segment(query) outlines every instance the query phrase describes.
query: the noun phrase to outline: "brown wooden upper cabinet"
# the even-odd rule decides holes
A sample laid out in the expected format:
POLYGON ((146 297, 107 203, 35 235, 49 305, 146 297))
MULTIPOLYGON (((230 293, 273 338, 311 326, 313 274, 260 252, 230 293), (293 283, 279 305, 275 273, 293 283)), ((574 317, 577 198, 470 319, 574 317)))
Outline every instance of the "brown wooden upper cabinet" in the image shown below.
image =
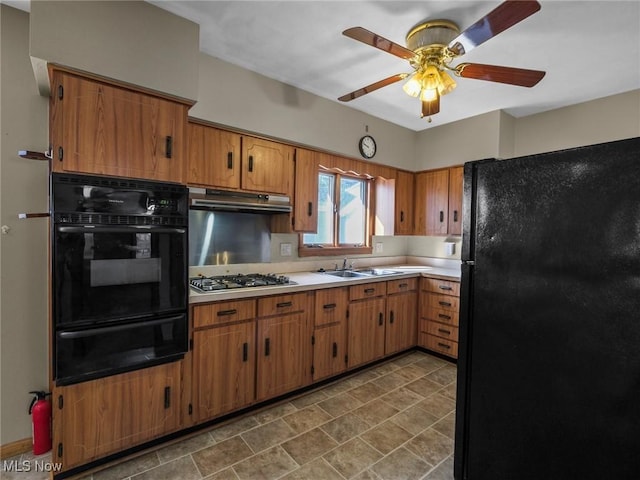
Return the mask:
POLYGON ((416 173, 415 193, 416 197, 415 218, 415 233, 419 235, 461 235, 462 230, 461 225, 463 220, 461 219, 463 166, 416 173))
POLYGON ((188 127, 188 156, 187 183, 191 185, 225 189, 236 189, 293 196, 294 180, 294 147, 271 141, 222 130, 212 127, 189 122, 188 127))
POLYGON ((395 182, 395 210, 394 235, 412 235, 414 232, 414 217, 413 213, 414 193, 414 173, 397 170, 395 182))
POLYGON ((51 69, 52 91, 50 102, 50 140, 53 155, 52 170, 58 172, 74 172, 139 178, 183 183, 186 151, 186 129, 188 104, 114 85, 61 70, 51 69))
POLYGON ((294 231, 315 233, 317 230, 318 171, 319 165, 319 153, 310 150, 302 149, 296 149, 295 166, 295 188, 294 209, 292 226, 294 231))

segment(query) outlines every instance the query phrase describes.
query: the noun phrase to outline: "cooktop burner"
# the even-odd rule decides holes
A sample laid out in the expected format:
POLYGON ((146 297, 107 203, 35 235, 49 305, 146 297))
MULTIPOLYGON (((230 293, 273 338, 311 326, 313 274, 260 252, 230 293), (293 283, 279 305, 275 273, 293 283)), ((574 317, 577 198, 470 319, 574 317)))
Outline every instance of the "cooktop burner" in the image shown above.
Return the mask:
POLYGON ((295 284, 295 282, 290 281, 289 277, 281 275, 269 274, 238 274, 234 275, 228 275, 207 277, 201 276, 190 279, 190 283, 191 287, 198 291, 204 292, 208 292, 226 289, 254 287, 266 286, 289 285, 295 284))

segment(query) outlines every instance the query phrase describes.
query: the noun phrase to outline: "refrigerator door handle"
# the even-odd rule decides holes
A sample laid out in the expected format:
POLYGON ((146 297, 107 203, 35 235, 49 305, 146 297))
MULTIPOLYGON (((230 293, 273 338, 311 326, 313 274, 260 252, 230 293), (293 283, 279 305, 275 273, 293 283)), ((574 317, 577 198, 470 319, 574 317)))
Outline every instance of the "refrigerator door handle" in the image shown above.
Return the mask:
POLYGON ((463 260, 461 263, 465 265, 475 266, 475 261, 473 260, 463 260))

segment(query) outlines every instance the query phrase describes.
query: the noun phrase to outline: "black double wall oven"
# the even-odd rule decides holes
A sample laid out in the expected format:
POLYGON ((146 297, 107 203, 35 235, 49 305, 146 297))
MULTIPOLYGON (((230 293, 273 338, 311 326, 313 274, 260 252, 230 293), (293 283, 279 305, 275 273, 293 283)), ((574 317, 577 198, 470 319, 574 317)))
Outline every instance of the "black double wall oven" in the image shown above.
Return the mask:
POLYGON ((51 177, 52 247, 52 286, 54 374, 57 385, 66 385, 177 360, 183 357, 188 348, 188 256, 188 190, 183 186, 175 184, 91 176, 52 173, 51 177))

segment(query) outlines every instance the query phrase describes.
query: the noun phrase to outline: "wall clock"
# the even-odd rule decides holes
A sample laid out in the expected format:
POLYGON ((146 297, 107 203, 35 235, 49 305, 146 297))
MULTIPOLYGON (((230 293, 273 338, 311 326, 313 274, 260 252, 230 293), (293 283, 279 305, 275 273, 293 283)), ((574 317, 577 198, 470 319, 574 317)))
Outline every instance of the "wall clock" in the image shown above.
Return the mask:
POLYGON ((359 150, 362 156, 367 159, 370 159, 374 157, 376 153, 377 147, 376 143, 373 137, 369 135, 364 135, 359 141, 359 150))

